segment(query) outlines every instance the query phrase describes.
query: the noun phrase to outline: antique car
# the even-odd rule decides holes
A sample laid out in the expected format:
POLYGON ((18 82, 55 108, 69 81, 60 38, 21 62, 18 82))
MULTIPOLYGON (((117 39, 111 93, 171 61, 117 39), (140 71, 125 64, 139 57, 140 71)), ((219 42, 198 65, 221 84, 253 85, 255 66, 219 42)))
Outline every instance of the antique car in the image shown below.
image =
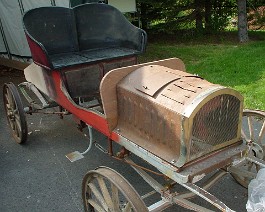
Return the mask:
POLYGON ((210 211, 188 199, 198 195, 221 211, 233 211, 227 206, 206 190, 229 172, 242 186, 247 187, 251 179, 255 178, 257 171, 264 166, 264 121, 265 113, 261 111, 243 109, 243 96, 233 89, 211 83, 200 77, 186 72, 184 63, 179 58, 173 58, 141 64, 137 64, 137 56, 145 51, 147 39, 146 32, 132 25, 116 8, 109 5, 90 3, 71 8, 53 7, 42 7, 28 11, 23 18, 25 31, 34 62, 24 70, 26 81, 17 85, 29 104, 24 107, 16 86, 11 83, 6 83, 3 88, 6 113, 14 139, 21 144, 26 142, 28 133, 25 114, 33 114, 43 112, 63 116, 71 114, 81 130, 89 130, 89 147, 82 153, 76 151, 66 156, 73 162, 84 157, 94 144, 92 132, 92 127, 107 136, 108 149, 103 150, 113 158, 128 163, 162 198, 157 202, 147 207, 142 198, 152 195, 154 191, 141 197, 127 180, 117 172, 107 167, 100 167, 87 173, 83 179, 82 194, 85 211, 160 211, 175 203, 183 207, 197 211, 210 211), (132 161, 130 154, 138 156, 157 169, 155 173, 149 169, 132 161), (164 177, 169 183, 165 186, 152 177, 148 172, 164 177), (211 173, 213 175, 201 186, 195 184, 211 173), (188 192, 178 192, 173 189, 180 184, 188 192), (113 146, 113 141, 122 147, 117 153, 113 146), (49 108, 59 108, 51 113, 49 108))

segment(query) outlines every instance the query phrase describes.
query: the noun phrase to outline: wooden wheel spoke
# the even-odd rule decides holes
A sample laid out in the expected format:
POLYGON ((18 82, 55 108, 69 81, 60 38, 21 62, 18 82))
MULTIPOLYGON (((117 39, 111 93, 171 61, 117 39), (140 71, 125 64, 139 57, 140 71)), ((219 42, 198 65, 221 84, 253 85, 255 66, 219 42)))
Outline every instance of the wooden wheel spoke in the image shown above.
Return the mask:
POLYGON ((11 128, 14 132, 16 126, 14 125, 16 125, 15 121, 10 119, 9 123, 10 123, 11 128))
MULTIPOLYGON (((256 157, 260 158, 264 158, 264 148, 265 144, 263 140, 265 133, 265 117, 264 113, 259 111, 253 110, 247 110, 243 112, 243 119, 242 119, 244 123, 242 123, 241 135, 243 139, 247 141, 251 141, 250 145, 252 146, 252 151, 248 154, 252 154, 256 157)), ((236 167, 241 170, 241 172, 235 173, 231 173, 237 182, 246 188, 247 188, 250 182, 256 175, 260 168, 260 166, 257 166, 255 163, 251 162, 247 162, 240 165, 236 167)))
POLYGON ((241 135, 243 139, 247 142, 249 141, 249 139, 246 135, 243 129, 241 129, 241 135))
POLYGON ((7 93, 5 93, 5 97, 6 103, 7 108, 10 109, 11 108, 10 101, 10 100, 7 93))
POLYGON ((12 94, 11 94, 9 89, 7 89, 7 98, 9 103, 12 109, 13 107, 14 109, 14 99, 12 94))
POLYGON ((3 89, 3 95, 4 105, 7 117, 8 122, 10 126, 12 133, 13 136, 17 143, 21 144, 25 142, 27 139, 27 126, 25 114, 22 101, 20 97, 20 95, 16 87, 13 83, 5 83, 3 89))
POLYGON ((14 115, 15 120, 19 122, 20 122, 20 116, 18 112, 17 111, 14 115))
POLYGON ((263 120, 263 122, 259 135, 258 140, 258 144, 263 145, 261 146, 265 146, 265 144, 262 139, 263 139, 265 132, 265 120, 263 120))
POLYGON ((9 88, 7 88, 6 91, 6 99, 9 101, 11 98, 11 96, 9 88))
POLYGON ((88 172, 83 179, 82 188, 82 196, 83 200, 84 208, 86 212, 91 211, 96 211, 119 212, 137 212, 139 211, 144 212, 148 212, 148 209, 137 192, 133 188, 127 180, 117 172, 107 167, 99 167, 96 169, 88 172))
POLYGON ((20 123, 20 120, 16 119, 15 120, 16 129, 17 137, 20 137, 21 131, 22 131, 20 123))
POLYGON ((89 204, 91 204, 94 208, 95 209, 100 212, 105 212, 105 210, 93 200, 91 199, 89 199, 87 200, 89 204))
POLYGON ((14 127, 14 131, 15 135, 19 138, 21 137, 21 128, 20 121, 16 119, 13 121, 14 127))
POLYGON ((20 116, 17 112, 14 116, 14 121, 17 126, 18 132, 21 132, 22 131, 21 124, 20 116))
POLYGON ((249 115, 248 120, 249 133, 251 141, 254 141, 254 131, 253 124, 253 120, 251 116, 250 117, 249 115))
POLYGON ((103 178, 100 175, 97 179, 104 198, 107 204, 109 209, 111 210, 109 211, 114 211, 114 205, 111 199, 111 197, 106 185, 103 178))
POLYGON ((9 103, 6 103, 7 110, 10 115, 11 108, 9 103))
POLYGON ((92 182, 88 184, 88 186, 91 190, 91 191, 95 196, 98 201, 103 207, 105 211, 108 211, 108 207, 103 197, 100 193, 96 186, 92 183, 92 182))
POLYGON ((114 207, 115 212, 116 211, 120 211, 119 204, 119 192, 117 187, 113 184, 111 184, 112 198, 113 203, 114 207))

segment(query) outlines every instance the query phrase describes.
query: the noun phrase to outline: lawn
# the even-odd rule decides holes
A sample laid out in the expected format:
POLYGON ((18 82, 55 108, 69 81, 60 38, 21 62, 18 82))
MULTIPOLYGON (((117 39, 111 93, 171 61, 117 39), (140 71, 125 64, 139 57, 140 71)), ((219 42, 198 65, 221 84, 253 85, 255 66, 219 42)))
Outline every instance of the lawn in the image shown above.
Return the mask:
POLYGON ((244 107, 247 108, 265 110, 265 32, 251 32, 250 37, 251 41, 246 44, 237 43, 236 33, 226 33, 216 36, 206 36, 194 39, 163 38, 158 41, 155 41, 155 36, 150 38, 150 42, 148 44, 146 53, 140 57, 140 62, 144 62, 174 57, 182 59, 186 65, 186 68, 189 73, 197 74, 202 77, 211 82, 233 88, 239 91, 245 98, 244 107))

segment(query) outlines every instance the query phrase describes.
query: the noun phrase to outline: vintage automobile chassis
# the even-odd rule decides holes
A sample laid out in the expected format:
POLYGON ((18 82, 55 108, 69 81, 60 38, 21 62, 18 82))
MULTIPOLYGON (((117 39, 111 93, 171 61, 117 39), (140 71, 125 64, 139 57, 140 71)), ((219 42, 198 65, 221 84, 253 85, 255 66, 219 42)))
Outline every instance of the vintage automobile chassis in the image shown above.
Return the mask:
POLYGON ((6 83, 3 88, 4 103, 6 114, 14 139, 21 144, 27 141, 27 126, 25 114, 42 113, 56 114, 62 118, 66 115, 72 115, 80 131, 88 130, 89 140, 88 148, 83 152, 76 151, 65 156, 72 162, 82 158, 90 151, 93 144, 102 151, 108 154, 113 158, 129 164, 155 190, 141 197, 124 177, 108 167, 100 167, 90 171, 84 176, 82 184, 82 194, 85 211, 161 211, 175 203, 183 207, 196 211, 208 211, 212 210, 189 201, 192 197, 199 196, 221 211, 233 211, 229 207, 207 191, 210 187, 226 174, 231 173, 238 183, 246 187, 260 169, 265 167, 264 154, 265 112, 254 110, 243 110, 243 97, 235 90, 210 83, 198 76, 187 73, 184 64, 180 59, 174 58, 137 65, 137 56, 145 51, 147 40, 146 32, 131 24, 118 9, 106 4, 83 4, 73 8, 53 7, 42 7, 27 11, 23 17, 24 29, 34 62, 24 70, 26 82, 17 85, 28 102, 27 107, 23 106, 18 90, 13 83, 6 83), (92 128, 97 130, 107 137, 107 149, 94 142, 92 128), (130 156, 132 152, 158 170, 156 171, 133 162, 130 156), (146 206, 144 199, 158 192, 162 199, 152 205, 146 206), (158 175, 166 179, 166 184, 162 185, 147 172, 158 175), (213 175, 200 187, 195 184, 209 174, 213 175), (114 153, 113 142, 121 146, 120 151, 114 153), (178 192, 177 184, 187 189, 186 193, 178 192), (57 111, 48 109, 58 107, 57 111))
MULTIPOLYGON (((173 58, 165 60, 131 66, 114 70, 105 76, 101 82, 100 91, 103 110, 96 104, 87 108, 72 100, 58 72, 52 72, 52 77, 56 94, 56 99, 50 99, 48 90, 43 90, 47 87, 38 83, 45 81, 45 70, 33 64, 25 70, 25 76, 28 81, 19 85, 24 95, 29 102, 29 106, 21 109, 21 101, 13 84, 9 83, 4 86, 4 102, 6 106, 7 116, 11 126, 15 126, 19 120, 20 126, 13 128, 14 137, 20 143, 24 138, 26 130, 24 113, 41 113, 43 109, 59 105, 65 110, 53 113, 63 116, 72 113, 83 127, 89 125, 90 138, 89 147, 82 155, 86 154, 90 150, 93 143, 91 129, 94 128, 100 131, 109 138, 109 149, 104 151, 114 158, 122 160, 132 166, 155 191, 161 194, 161 200, 147 208, 141 199, 135 200, 127 198, 128 203, 134 211, 160 211, 175 203, 192 210, 201 211, 209 210, 190 201, 193 196, 198 195, 222 211, 232 211, 225 204, 206 191, 210 187, 226 174, 230 172, 241 185, 246 186, 255 175, 258 169, 265 166, 264 160, 264 145, 262 141, 264 134, 264 122, 263 122, 257 139, 254 139, 253 126, 252 121, 256 118, 263 121, 265 116, 263 111, 244 110, 243 117, 248 121, 249 137, 241 130, 242 116, 242 97, 236 92, 218 85, 214 85, 194 75, 195 82, 204 82, 199 86, 206 90, 192 100, 189 99, 190 105, 176 108, 181 112, 175 114, 181 114, 180 121, 188 117, 195 117, 193 111, 197 111, 210 100, 221 94, 236 96, 239 100, 237 114, 236 132, 230 142, 212 149, 195 158, 190 158, 186 149, 182 153, 183 148, 176 148, 180 153, 174 152, 180 157, 168 158, 151 148, 149 150, 147 144, 142 143, 143 138, 128 134, 127 129, 121 117, 127 114, 119 111, 122 103, 119 99, 124 91, 118 91, 124 87, 131 89, 127 81, 139 83, 131 77, 125 78, 131 73, 151 72, 153 67, 157 69, 154 73, 163 71, 176 73, 182 77, 194 77, 185 72, 185 67, 181 60, 173 58), (147 173, 145 168, 137 165, 129 158, 129 153, 133 153, 158 169, 161 174, 172 180, 172 186, 176 183, 186 188, 190 192, 184 193, 171 192, 170 187, 163 186, 147 173), (112 140, 124 147, 117 158, 114 153, 112 147, 112 140), (204 186, 198 187, 195 183, 201 180, 208 174, 215 172, 213 176, 206 181, 204 186), (41 104, 36 104, 25 90, 31 90, 40 100, 41 104), (30 74, 33 70, 39 75, 33 79, 30 74), (243 169, 247 164, 248 170, 243 169), (254 170, 248 167, 259 168, 254 170), (130 137, 136 139, 131 141, 130 137)), ((93 205, 89 197, 85 196, 87 186, 101 174, 111 181, 108 177, 114 175, 123 178, 113 170, 102 166, 98 170, 88 172, 83 181, 83 198, 86 211, 92 204, 94 208, 101 207, 99 203, 93 205)), ((189 149, 190 137, 185 135, 182 137, 188 139, 175 143, 189 149)), ((129 185, 121 183, 125 193, 134 189, 129 185)), ((160 149, 162 153, 168 151, 161 144, 160 149)), ((186 124, 180 124, 180 134, 186 124)), ((142 96, 147 94, 135 89, 142 96)), ((143 90, 147 85, 143 81, 143 90)), ((102 196, 106 195, 106 191, 102 191, 102 196)), ((145 195, 145 197, 152 195, 154 192, 145 195)), ((212 104, 212 108, 216 108, 216 104, 212 104)), ((154 98, 149 95, 146 99, 154 98)), ((95 144, 102 150, 102 146, 95 144)), ((172 83, 177 80, 168 80, 172 83)), ((171 112, 176 107, 171 107, 171 112)), ((118 183, 116 189, 120 189, 118 183)), ((107 196, 104 201, 108 202, 107 196)), ((145 139, 149 142, 153 140, 145 139)), ((162 104, 159 102, 155 105, 162 104)))

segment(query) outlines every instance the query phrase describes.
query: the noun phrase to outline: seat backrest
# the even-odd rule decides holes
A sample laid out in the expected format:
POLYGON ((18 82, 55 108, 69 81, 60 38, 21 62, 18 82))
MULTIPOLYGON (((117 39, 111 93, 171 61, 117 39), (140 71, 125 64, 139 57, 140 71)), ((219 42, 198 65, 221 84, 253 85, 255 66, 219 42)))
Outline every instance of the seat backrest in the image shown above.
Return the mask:
POLYGON ((141 47, 142 35, 140 30, 129 22, 119 10, 109 5, 105 4, 91 3, 93 4, 86 4, 78 6, 73 8, 75 16, 77 30, 79 42, 79 49, 84 50, 96 48, 103 48, 115 46, 124 47, 133 49, 141 51, 141 47))
POLYGON ((36 8, 29 11, 24 15, 23 20, 24 28, 27 34, 36 41, 40 43, 44 46, 48 53, 48 55, 70 52, 78 51, 78 42, 75 23, 73 11, 69 8, 57 7, 42 7, 40 8, 36 8))

